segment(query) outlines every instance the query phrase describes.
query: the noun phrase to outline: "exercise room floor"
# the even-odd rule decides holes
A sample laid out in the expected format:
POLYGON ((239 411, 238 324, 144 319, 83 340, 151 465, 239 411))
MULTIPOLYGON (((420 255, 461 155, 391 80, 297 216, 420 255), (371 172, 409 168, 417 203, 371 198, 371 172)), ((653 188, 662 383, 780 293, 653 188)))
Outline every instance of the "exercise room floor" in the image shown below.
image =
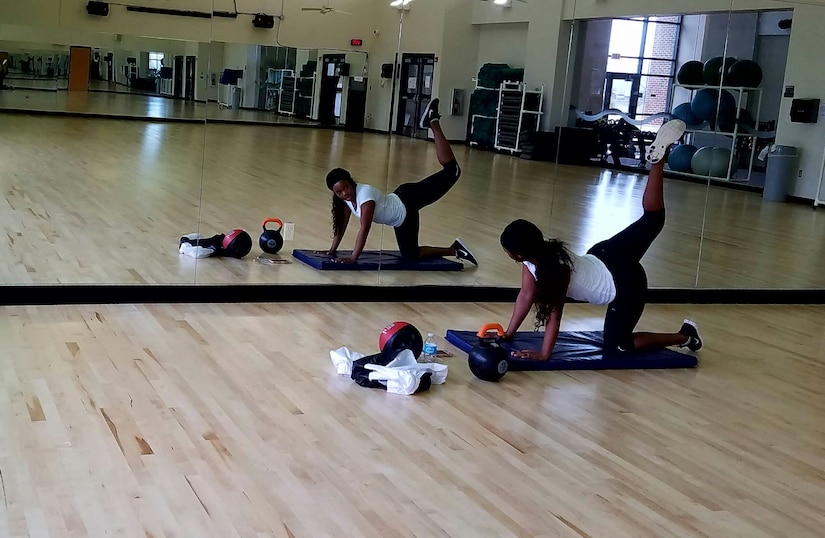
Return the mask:
MULTIPOLYGON (((330 168, 342 166, 352 171, 357 180, 388 190, 439 170, 432 142, 374 134, 300 128, 214 124, 198 125, 3 114, 0 121, 0 184, 7 209, 0 213, 0 224, 9 240, 0 242, 0 284, 102 283, 251 283, 518 286, 521 270, 503 253, 498 240, 502 228, 513 219, 527 218, 539 224, 546 234, 561 237, 579 254, 630 224, 640 215, 645 178, 636 174, 526 160, 454 145, 463 173, 461 179, 445 197, 422 211, 421 243, 448 246, 459 235, 480 259, 480 267, 458 272, 319 272, 291 259, 292 248, 328 249, 331 235, 330 198, 323 179, 330 168), (208 236, 237 228, 249 229, 257 246, 245 260, 214 259, 196 260, 178 254, 179 236, 198 231, 208 236), (296 223, 295 241, 287 242, 279 256, 293 264, 264 266, 256 261, 261 221, 268 216, 296 223)), ((668 223, 643 260, 652 287, 825 288, 825 213, 803 205, 767 203, 757 194, 669 179, 665 183, 668 223)), ((392 229, 374 225, 367 249, 397 249, 392 229)), ((351 249, 358 229, 354 218, 341 249, 351 249)))
POLYGON ((246 109, 235 109, 223 107, 212 101, 208 103, 183 100, 130 92, 124 86, 117 86, 112 89, 107 89, 103 89, 87 92, 48 91, 26 88, 18 88, 12 91, 0 91, 0 110, 11 111, 24 111, 57 113, 72 116, 101 116, 114 119, 122 117, 131 118, 146 118, 162 120, 183 120, 197 122, 207 120, 257 124, 318 125, 317 122, 262 110, 246 109))
MULTIPOLYGON (((508 373, 500 384, 480 383, 468 371, 464 354, 449 359, 448 383, 416 396, 398 396, 358 386, 334 373, 328 350, 344 345, 361 352, 375 352, 380 328, 399 318, 442 336, 447 328, 475 329, 485 322, 508 320, 510 304, 322 304, 141 306, 0 307, 0 470, 3 500, 0 504, 0 536, 279 537, 367 536, 546 537, 820 537, 825 526, 825 402, 823 365, 825 306, 649 306, 639 328, 673 331, 687 314, 700 323, 706 341, 697 370, 508 373)), ((603 308, 571 304, 566 310, 562 330, 600 329, 603 308)), ((439 337, 440 347, 455 351, 439 337)))

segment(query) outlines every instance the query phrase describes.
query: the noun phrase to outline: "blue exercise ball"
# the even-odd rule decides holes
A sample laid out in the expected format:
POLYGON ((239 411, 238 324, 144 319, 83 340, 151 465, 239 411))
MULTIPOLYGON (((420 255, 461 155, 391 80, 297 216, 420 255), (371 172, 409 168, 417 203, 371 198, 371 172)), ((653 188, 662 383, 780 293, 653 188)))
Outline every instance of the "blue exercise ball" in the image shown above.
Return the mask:
POLYGON ((700 121, 712 121, 716 116, 719 92, 715 89, 711 88, 705 88, 695 93, 691 103, 691 111, 700 121))
POLYGON ((704 88, 696 93, 691 103, 691 112, 698 118, 703 121, 716 122, 717 114, 720 119, 727 121, 735 119, 736 111, 736 98, 729 92, 725 90, 720 93, 717 89, 711 88, 704 88))
POLYGON ((691 160, 691 168, 694 174, 705 176, 720 178, 726 178, 730 164, 731 150, 726 148, 706 146, 697 150, 691 160))
POLYGON ((684 144, 675 147, 671 150, 667 162, 668 165, 671 170, 679 172, 692 172, 691 162, 694 155, 698 150, 694 145, 684 144))
POLYGON ((675 118, 682 120, 687 126, 696 126, 701 124, 702 120, 697 117, 693 112, 691 107, 691 103, 683 103, 674 108, 671 115, 675 118))
POLYGON ((724 90, 720 93, 719 104, 719 116, 721 117, 734 119, 736 115, 737 105, 736 99, 731 92, 724 90))

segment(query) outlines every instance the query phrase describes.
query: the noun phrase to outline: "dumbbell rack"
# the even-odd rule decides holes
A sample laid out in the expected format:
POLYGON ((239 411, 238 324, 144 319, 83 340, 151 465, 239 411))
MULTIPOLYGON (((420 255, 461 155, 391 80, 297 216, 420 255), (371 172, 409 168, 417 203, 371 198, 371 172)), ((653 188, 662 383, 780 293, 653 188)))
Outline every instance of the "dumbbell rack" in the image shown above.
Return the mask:
POLYGON ((538 131, 542 112, 544 92, 544 85, 535 91, 527 90, 527 83, 506 81, 500 84, 496 128, 495 149, 515 153, 522 151, 522 136, 538 131), (538 96, 528 100, 529 96, 538 96))

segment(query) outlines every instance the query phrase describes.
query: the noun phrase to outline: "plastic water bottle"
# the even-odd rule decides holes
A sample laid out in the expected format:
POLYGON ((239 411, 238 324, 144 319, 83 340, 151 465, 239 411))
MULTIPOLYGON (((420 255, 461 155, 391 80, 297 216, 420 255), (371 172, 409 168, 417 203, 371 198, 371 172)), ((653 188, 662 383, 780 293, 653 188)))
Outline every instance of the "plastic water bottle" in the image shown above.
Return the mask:
POLYGON ((435 339, 434 335, 431 331, 427 336, 427 337, 423 344, 422 361, 425 362, 435 362, 437 353, 437 343, 435 339))

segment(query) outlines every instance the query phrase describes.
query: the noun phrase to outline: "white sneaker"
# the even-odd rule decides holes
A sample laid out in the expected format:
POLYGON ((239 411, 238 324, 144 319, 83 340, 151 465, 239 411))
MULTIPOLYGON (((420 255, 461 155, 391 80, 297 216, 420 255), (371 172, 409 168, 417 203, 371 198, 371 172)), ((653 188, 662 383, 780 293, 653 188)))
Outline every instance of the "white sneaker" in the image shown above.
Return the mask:
POLYGON ((665 156, 670 146, 681 138, 686 129, 686 125, 682 120, 674 119, 664 124, 659 130, 655 139, 648 148, 647 153, 647 161, 653 164, 660 162, 665 156))
POLYGON ((439 98, 433 98, 428 104, 421 118, 419 125, 422 129, 429 129, 432 123, 440 120, 439 107, 439 98))

